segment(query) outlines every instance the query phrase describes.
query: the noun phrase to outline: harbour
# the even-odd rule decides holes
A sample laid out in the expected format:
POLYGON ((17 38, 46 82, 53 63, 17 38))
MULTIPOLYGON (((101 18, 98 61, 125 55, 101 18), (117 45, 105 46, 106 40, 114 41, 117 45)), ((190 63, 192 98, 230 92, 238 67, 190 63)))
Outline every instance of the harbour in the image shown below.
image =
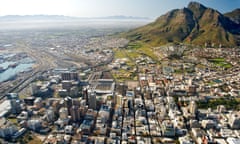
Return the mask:
POLYGON ((32 70, 32 67, 34 63, 34 61, 28 57, 25 56, 25 54, 20 53, 22 54, 5 54, 7 55, 1 54, 1 57, 3 58, 0 62, 0 82, 2 82, 10 80, 15 79, 18 74, 21 73, 32 70))

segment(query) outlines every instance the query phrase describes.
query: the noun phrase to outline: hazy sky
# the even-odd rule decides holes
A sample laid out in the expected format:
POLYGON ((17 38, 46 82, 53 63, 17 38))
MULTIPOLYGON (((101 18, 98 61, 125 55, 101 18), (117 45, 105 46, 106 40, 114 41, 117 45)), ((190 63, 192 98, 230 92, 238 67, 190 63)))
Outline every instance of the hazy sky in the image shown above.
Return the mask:
MULTIPOLYGON (((119 15, 134 16, 149 17, 154 18, 159 16, 163 14, 172 9, 186 7, 191 0, 0 0, 0 16, 7 15, 33 15, 37 14, 58 15, 74 16, 83 17, 95 17, 108 16, 119 15)), ((240 4, 240 0, 195 0, 197 1, 205 5, 205 6, 215 8, 221 12, 225 12, 230 11, 236 8, 239 8, 240 4)))

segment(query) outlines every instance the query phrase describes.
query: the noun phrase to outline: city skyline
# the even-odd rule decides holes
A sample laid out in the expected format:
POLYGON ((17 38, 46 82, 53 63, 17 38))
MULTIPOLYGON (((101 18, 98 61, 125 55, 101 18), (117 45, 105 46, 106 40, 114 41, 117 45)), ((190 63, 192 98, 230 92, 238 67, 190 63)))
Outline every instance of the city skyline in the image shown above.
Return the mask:
POLYGON ((230 4, 225 0, 199 0, 195 3, 188 0, 149 0, 128 0, 37 0, 0 0, 0 143, 41 144, 157 144, 240 144, 240 15, 239 0, 232 0, 230 4))
MULTIPOLYGON (((186 0, 176 1, 172 0, 168 1, 160 0, 152 0, 150 4, 149 1, 143 0, 130 0, 132 1, 123 0, 119 1, 115 0, 91 0, 87 1, 79 0, 81 1, 73 0, 53 0, 49 1, 45 0, 40 1, 38 0, 20 0, 22 1, 12 0, 6 1, 0 0, 0 16, 11 15, 59 15, 79 17, 100 17, 120 15, 131 16, 144 17, 155 18, 171 10, 186 7, 191 0, 186 0)), ((196 1, 208 7, 212 7, 212 8, 216 9, 222 13, 229 12, 239 7, 240 1, 238 0, 234 0, 230 2, 226 0, 223 0, 220 2, 217 0, 206 1, 202 0, 196 0, 196 1)))

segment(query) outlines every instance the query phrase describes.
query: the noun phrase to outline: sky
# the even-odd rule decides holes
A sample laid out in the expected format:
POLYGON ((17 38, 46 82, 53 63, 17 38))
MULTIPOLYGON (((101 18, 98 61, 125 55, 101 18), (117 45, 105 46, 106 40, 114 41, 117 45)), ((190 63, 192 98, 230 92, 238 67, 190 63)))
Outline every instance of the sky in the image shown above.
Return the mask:
MULTIPOLYGON (((120 15, 131 16, 147 17, 151 18, 155 18, 173 9, 186 7, 191 0, 0 0, 0 16, 9 15, 36 15, 40 14, 47 15, 60 15, 80 17, 99 17, 120 15)), ((240 4, 240 0, 194 0, 199 2, 208 7, 214 8, 223 13, 228 12, 234 9, 239 8, 240 4)))

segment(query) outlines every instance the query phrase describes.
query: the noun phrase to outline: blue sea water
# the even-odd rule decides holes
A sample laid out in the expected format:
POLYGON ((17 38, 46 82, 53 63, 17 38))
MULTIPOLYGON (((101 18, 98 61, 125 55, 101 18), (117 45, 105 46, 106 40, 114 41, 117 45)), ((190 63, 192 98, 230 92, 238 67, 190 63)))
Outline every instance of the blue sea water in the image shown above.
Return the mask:
POLYGON ((19 61, 17 66, 15 67, 10 67, 8 68, 9 65, 17 63, 15 62, 5 62, 0 64, 0 67, 5 68, 3 69, 7 69, 6 70, 0 73, 0 82, 6 81, 7 80, 13 77, 19 73, 21 72, 28 71, 31 67, 32 69, 33 63, 34 62, 27 60, 23 60, 25 61, 19 61))

